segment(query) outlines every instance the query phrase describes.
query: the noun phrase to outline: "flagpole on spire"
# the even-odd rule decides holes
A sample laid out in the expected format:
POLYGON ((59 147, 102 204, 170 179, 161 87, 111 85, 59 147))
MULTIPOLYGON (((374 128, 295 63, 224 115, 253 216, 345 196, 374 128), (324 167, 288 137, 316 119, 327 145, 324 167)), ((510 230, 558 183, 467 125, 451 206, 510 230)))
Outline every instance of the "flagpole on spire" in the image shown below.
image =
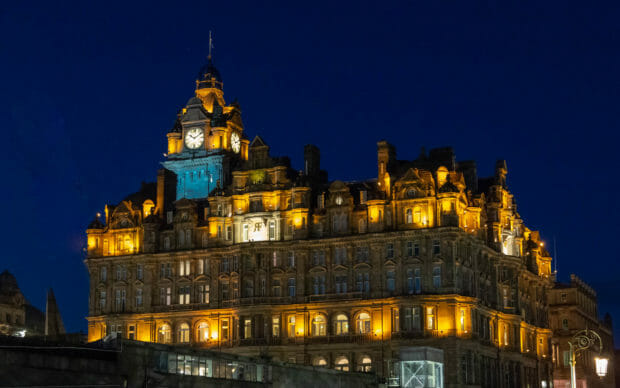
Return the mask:
POLYGON ((213 32, 209 31, 209 43, 208 56, 208 60, 211 60, 212 56, 212 50, 213 46, 212 41, 212 33, 213 32))

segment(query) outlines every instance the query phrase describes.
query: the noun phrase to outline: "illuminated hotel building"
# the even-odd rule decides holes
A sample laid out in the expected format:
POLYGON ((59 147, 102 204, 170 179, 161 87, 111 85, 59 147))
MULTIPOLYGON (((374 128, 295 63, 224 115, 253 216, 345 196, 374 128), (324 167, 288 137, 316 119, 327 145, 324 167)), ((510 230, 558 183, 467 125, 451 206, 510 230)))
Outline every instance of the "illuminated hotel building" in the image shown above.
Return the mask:
POLYGON ((95 219, 87 228, 88 252, 86 263, 90 276, 88 336, 91 342, 115 332, 129 339, 205 347, 249 356, 266 355, 279 360, 353 371, 371 371, 388 378, 399 372, 393 367, 415 349, 443 351, 443 372, 433 378, 449 387, 547 387, 552 377, 547 294, 553 283, 551 260, 537 232, 528 229, 518 214, 514 198, 506 186, 507 163, 498 160, 493 177, 478 178, 474 161, 457 162, 451 148, 434 149, 412 161, 397 160, 395 147, 384 141, 377 142, 377 178, 356 182, 330 181, 320 167, 320 150, 309 144, 304 149, 304 171, 294 171, 288 158, 270 156, 269 148, 258 135, 250 142, 244 133, 239 104, 225 104, 221 77, 210 60, 200 73, 194 94, 167 135, 168 151, 155 183, 148 183, 116 205, 106 205, 104 220, 95 219))

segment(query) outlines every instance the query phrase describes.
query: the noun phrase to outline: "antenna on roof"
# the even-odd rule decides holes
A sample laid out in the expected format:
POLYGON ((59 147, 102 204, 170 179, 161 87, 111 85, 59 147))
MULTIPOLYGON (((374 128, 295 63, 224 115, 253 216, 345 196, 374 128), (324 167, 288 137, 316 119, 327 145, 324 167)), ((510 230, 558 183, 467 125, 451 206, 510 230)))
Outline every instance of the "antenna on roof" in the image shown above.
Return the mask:
POLYGON ((212 56, 212 48, 214 47, 212 41, 212 33, 213 32, 209 31, 209 42, 208 55, 208 59, 211 60, 212 56))

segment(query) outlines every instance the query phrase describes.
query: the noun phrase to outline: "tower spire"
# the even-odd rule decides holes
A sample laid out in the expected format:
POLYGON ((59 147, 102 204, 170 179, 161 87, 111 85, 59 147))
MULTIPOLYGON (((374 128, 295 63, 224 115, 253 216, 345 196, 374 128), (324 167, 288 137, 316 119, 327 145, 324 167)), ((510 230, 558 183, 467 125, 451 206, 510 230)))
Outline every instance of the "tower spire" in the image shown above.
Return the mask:
POLYGON ((212 39, 212 33, 210 29, 209 34, 209 41, 208 56, 208 60, 211 61, 212 57, 212 50, 213 46, 212 39))

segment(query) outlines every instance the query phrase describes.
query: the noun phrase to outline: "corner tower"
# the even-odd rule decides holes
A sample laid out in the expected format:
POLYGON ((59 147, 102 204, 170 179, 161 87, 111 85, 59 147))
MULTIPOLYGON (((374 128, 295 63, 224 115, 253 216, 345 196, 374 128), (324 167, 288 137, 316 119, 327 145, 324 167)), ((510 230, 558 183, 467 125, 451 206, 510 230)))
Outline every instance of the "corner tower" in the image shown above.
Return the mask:
POLYGON ((223 187, 229 183, 230 169, 236 160, 247 160, 249 141, 244 137, 240 106, 234 102, 227 106, 224 99, 222 78, 209 56, 206 65, 202 67, 197 77, 194 95, 179 113, 174 126, 167 135, 168 141, 167 160, 162 163, 165 168, 175 173, 177 177, 176 194, 177 199, 185 198, 192 199, 206 198, 212 190, 219 186, 223 187))

